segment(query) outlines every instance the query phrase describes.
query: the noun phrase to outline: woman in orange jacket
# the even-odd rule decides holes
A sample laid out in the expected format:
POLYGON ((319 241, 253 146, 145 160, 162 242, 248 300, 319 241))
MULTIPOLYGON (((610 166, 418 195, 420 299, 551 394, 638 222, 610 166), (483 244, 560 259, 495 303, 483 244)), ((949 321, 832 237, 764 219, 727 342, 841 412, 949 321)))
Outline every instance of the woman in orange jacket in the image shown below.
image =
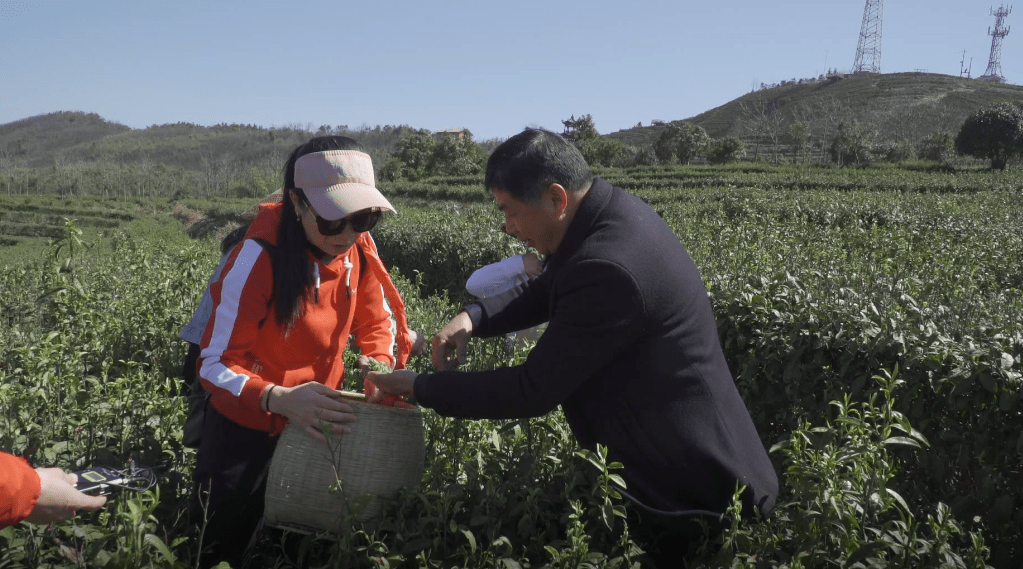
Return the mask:
POLYGON ((195 472, 199 500, 206 522, 203 543, 213 548, 202 556, 202 565, 209 566, 225 561, 239 567, 262 514, 267 471, 280 432, 288 422, 323 441, 323 429, 336 433, 350 433, 355 419, 351 406, 341 401, 338 387, 344 376, 343 353, 352 335, 362 355, 399 369, 406 364, 412 344, 403 304, 368 232, 392 206, 375 187, 372 160, 348 137, 317 137, 298 147, 285 164, 282 203, 261 205, 242 243, 231 252, 219 279, 209 286, 215 305, 201 342, 202 351, 197 365, 203 386, 210 392, 195 472))
POLYGON ((78 509, 93 510, 100 508, 106 501, 106 497, 85 495, 74 488, 78 476, 56 468, 44 468, 34 469, 23 459, 0 451, 0 528, 11 526, 24 520, 34 523, 46 523, 66 520, 74 515, 78 509))

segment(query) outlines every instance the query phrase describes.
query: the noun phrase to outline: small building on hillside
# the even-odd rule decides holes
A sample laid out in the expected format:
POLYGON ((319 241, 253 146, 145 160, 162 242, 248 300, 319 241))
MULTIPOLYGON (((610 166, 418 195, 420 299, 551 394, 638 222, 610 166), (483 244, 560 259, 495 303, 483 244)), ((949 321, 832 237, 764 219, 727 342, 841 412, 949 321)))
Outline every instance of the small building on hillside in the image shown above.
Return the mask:
POLYGON ((467 129, 463 128, 450 128, 437 131, 434 135, 441 136, 453 136, 463 140, 467 131, 467 129))

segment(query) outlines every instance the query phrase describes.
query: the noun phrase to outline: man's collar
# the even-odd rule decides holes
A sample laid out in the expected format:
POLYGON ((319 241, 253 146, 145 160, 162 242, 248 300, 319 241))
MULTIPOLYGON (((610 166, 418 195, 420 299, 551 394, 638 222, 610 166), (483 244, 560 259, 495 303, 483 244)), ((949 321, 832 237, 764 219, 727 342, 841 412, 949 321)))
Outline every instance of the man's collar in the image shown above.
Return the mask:
POLYGON ((589 233, 592 225, 611 197, 612 186, 603 179, 595 177, 579 206, 565 234, 556 251, 551 255, 544 267, 558 265, 574 253, 589 233))

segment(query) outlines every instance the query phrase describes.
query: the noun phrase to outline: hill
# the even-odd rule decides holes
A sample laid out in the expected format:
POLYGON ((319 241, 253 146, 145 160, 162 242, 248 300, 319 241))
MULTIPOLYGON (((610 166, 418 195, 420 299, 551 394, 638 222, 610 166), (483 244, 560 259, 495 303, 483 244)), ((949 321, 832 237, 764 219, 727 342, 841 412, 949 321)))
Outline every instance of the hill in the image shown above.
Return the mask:
MULTIPOLYGON (((857 75, 833 75, 823 80, 806 80, 785 82, 781 85, 752 92, 686 120, 702 127, 714 139, 729 135, 747 137, 773 126, 781 133, 787 133, 789 125, 797 121, 804 121, 817 126, 834 128, 837 124, 854 119, 875 127, 880 140, 916 143, 940 127, 957 132, 966 117, 985 106, 1002 101, 1023 101, 1023 87, 944 75, 914 72, 908 73, 857 75)), ((652 125, 618 131, 607 135, 633 146, 652 146, 666 125, 652 125)))
POLYGON ((220 124, 208 127, 185 122, 134 129, 108 121, 93 113, 63 111, 27 118, 0 126, 0 156, 23 167, 35 168, 62 163, 91 162, 113 162, 123 164, 150 163, 196 171, 209 170, 212 164, 230 161, 237 170, 270 164, 279 169, 289 151, 315 134, 344 134, 357 139, 374 159, 383 158, 401 135, 412 128, 407 126, 362 127, 353 130, 343 125, 336 127, 323 125, 315 132, 297 125, 271 128, 239 124, 220 124))
POLYGON ((63 111, 24 119, 0 125, 0 157, 17 159, 22 157, 32 166, 52 163, 55 153, 65 149, 77 147, 87 147, 103 139, 132 131, 129 127, 104 120, 96 113, 72 112, 63 111))
MULTIPOLYGON (((163 124, 137 130, 106 120, 91 112, 57 112, 0 125, 0 186, 8 193, 58 192, 62 194, 84 193, 123 197, 159 194, 202 197, 232 195, 238 197, 263 195, 279 186, 280 167, 291 150, 315 134, 343 134, 357 139, 378 165, 386 164, 401 136, 415 129, 406 125, 350 128, 342 125, 272 127, 236 124, 202 126, 189 123, 163 124)), ((1023 87, 928 73, 890 74, 822 77, 817 79, 784 81, 781 85, 762 88, 688 119, 706 130, 712 138, 735 135, 746 139, 749 159, 760 160, 771 156, 777 163, 793 151, 788 130, 796 122, 804 123, 805 144, 793 160, 809 156, 824 159, 839 124, 856 119, 875 132, 872 140, 883 145, 914 145, 939 128, 957 132, 966 117, 987 105, 1003 101, 1023 101, 1023 87)), ((665 126, 660 124, 609 133, 610 137, 637 148, 652 146, 665 126)), ((497 141, 479 141, 484 153, 492 149, 497 141)))

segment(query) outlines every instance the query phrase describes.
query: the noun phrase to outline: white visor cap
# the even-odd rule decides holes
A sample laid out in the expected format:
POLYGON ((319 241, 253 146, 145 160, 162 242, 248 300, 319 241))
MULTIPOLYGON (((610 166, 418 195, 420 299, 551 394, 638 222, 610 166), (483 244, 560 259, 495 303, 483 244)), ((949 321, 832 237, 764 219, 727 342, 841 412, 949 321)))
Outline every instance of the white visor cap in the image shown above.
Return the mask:
POLYGON ((370 156, 362 152, 351 150, 331 150, 307 154, 298 158, 295 165, 295 186, 301 189, 320 217, 329 220, 338 220, 359 211, 371 208, 381 208, 395 212, 397 211, 375 186, 375 176, 370 156))

